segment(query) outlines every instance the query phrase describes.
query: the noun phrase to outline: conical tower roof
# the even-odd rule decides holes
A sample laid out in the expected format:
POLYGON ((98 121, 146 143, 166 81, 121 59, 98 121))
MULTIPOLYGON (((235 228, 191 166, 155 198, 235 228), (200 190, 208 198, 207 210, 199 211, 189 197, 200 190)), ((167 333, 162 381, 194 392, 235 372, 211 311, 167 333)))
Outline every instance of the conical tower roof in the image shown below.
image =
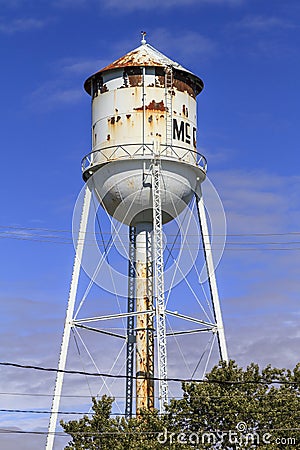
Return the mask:
POLYGON ((103 68, 92 75, 85 81, 84 86, 85 89, 90 95, 91 91, 91 78, 99 76, 105 72, 128 67, 172 67, 173 71, 181 72, 183 76, 185 75, 187 79, 190 78, 193 83, 197 85, 198 94, 202 90, 204 85, 202 80, 177 62, 174 61, 147 43, 143 43, 143 44, 103 68))
POLYGON ((179 64, 163 54, 149 44, 143 44, 138 47, 115 61, 101 70, 101 72, 117 68, 121 68, 131 66, 149 66, 153 67, 157 66, 160 67, 171 66, 174 68, 188 72, 190 72, 179 64))

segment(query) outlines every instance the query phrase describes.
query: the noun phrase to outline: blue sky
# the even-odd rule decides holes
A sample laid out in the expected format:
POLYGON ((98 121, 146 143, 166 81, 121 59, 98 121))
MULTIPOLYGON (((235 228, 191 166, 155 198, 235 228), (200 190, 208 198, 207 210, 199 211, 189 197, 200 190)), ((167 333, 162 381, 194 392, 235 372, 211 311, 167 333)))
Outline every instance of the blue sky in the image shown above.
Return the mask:
MULTIPOLYGON (((80 160, 90 149, 90 99, 83 89, 83 82, 92 73, 139 45, 141 30, 146 30, 148 42, 170 57, 190 69, 204 80, 205 88, 198 98, 198 149, 208 158, 208 176, 218 191, 225 209, 228 227, 227 247, 217 271, 218 282, 230 356, 243 366, 254 360, 262 366, 269 364, 292 367, 299 361, 299 254, 300 250, 299 153, 300 6, 298 0, 184 0, 146 1, 54 0, 0 0, 1 124, 0 142, 2 159, 0 240, 1 360, 55 367, 57 362, 74 254, 70 233, 73 208, 82 186, 80 160)), ((54 379, 52 375, 16 369, 1 368, 1 403, 3 409, 36 409, 49 410, 54 379), (4 393, 28 393, 36 396, 8 395, 4 393)), ((1 428, 45 431, 48 415, 1 413, 1 428)), ((8 450, 42 448, 46 436, 9 434, 0 435, 0 447, 8 450)))

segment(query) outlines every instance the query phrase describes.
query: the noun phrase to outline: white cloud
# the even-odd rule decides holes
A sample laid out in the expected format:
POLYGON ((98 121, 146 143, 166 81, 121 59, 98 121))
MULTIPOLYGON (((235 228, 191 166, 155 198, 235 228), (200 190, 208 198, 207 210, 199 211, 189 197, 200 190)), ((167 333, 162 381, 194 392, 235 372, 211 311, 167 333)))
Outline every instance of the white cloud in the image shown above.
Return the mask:
POLYGON ((253 361, 258 363, 261 367, 265 367, 268 363, 276 367, 286 367, 292 369, 299 361, 299 344, 300 340, 298 330, 298 324, 290 325, 284 324, 284 321, 292 316, 288 313, 280 315, 273 314, 270 310, 269 314, 262 317, 258 315, 248 315, 248 321, 241 322, 230 320, 228 326, 230 356, 235 359, 241 365, 245 366, 253 361))
POLYGON ((98 71, 109 62, 103 59, 95 58, 86 59, 70 57, 66 57, 52 62, 48 69, 49 78, 40 82, 37 88, 30 93, 26 98, 27 106, 34 110, 43 111, 48 111, 61 106, 71 106, 79 102, 84 98, 85 94, 83 87, 83 80, 93 73, 98 71))
POLYGON ((177 53, 182 59, 183 55, 188 60, 199 57, 204 58, 214 56, 217 50, 217 44, 211 39, 195 31, 187 31, 181 32, 178 36, 171 33, 166 29, 161 28, 151 31, 151 38, 159 43, 162 48, 170 49, 174 54, 174 49, 176 49, 176 55, 173 55, 172 59, 176 59, 177 53))
POLYGON ((300 282, 297 274, 299 254, 299 236, 291 234, 276 235, 276 233, 299 231, 300 209, 299 197, 295 197, 295 192, 299 192, 300 176, 287 176, 276 173, 269 173, 253 168, 248 171, 228 171, 214 174, 219 194, 223 202, 226 214, 229 234, 227 238, 228 245, 218 269, 217 275, 220 289, 221 304, 224 314, 225 328, 227 333, 230 356, 240 364, 245 365, 252 361, 264 366, 269 363, 279 366, 293 367, 299 359, 298 295, 300 288, 300 282), (262 236, 252 236, 256 233, 266 233, 262 236), (231 236, 238 233, 241 236, 231 236))
POLYGON ((293 24, 291 22, 284 19, 280 17, 270 16, 254 15, 250 15, 252 16, 247 16, 237 24, 239 27, 256 32, 259 31, 265 31, 263 32, 269 31, 272 29, 279 29, 294 28, 293 24))
POLYGON ((86 7, 88 4, 95 3, 96 0, 51 0, 53 5, 54 6, 60 8, 65 8, 65 7, 69 8, 86 7))
POLYGON ((208 164, 208 169, 210 172, 210 167, 219 166, 221 163, 224 167, 224 165, 229 162, 231 158, 233 158, 235 153, 234 150, 228 147, 226 148, 215 148, 213 149, 208 147, 204 147, 200 145, 200 147, 198 147, 199 152, 203 155, 204 155, 207 160, 208 164))
POLYGON ((105 7, 113 8, 120 13, 125 10, 125 11, 136 10, 149 10, 158 8, 165 9, 173 8, 178 7, 185 7, 187 8, 193 5, 204 5, 237 6, 243 3, 246 0, 165 0, 163 3, 159 0, 152 0, 151 2, 138 0, 129 0, 123 3, 121 9, 120 6, 119 0, 108 0, 105 7))
POLYGON ((33 110, 44 111, 48 111, 59 106, 68 106, 73 105, 79 101, 84 97, 84 93, 82 87, 74 88, 73 86, 67 87, 63 81, 64 80, 56 80, 54 81, 45 81, 27 97, 27 105, 33 110))
POLYGON ((10 431, 6 431, 4 426, 4 431, 1 430, 0 443, 1 448, 7 450, 13 450, 20 449, 24 450, 41 449, 45 447, 46 440, 45 435, 37 435, 33 433, 31 434, 25 434, 22 432, 23 430, 17 427, 9 427, 10 431))
POLYGON ((0 19, 0 32, 6 34, 14 34, 14 33, 30 31, 37 30, 41 29, 45 27, 47 23, 46 21, 34 18, 16 18, 18 19, 8 20, 0 19))
MULTIPOLYGON (((122 13, 134 10, 148 10, 155 9, 159 7, 162 9, 168 9, 178 7, 188 7, 193 5, 222 6, 238 6, 244 3, 247 0, 166 0, 162 2, 159 0, 153 0, 150 2, 143 0, 128 0, 120 5, 119 0, 105 0, 105 3, 101 0, 50 0, 49 3, 53 6, 59 8, 80 8, 90 6, 98 6, 102 8, 114 9, 114 13, 122 14, 122 13)), ((29 0, 11 0, 8 2, 4 0, 0 0, 0 4, 7 8, 16 9, 28 5, 29 0)), ((45 2, 45 0, 41 0, 41 2, 45 2)))
POLYGON ((233 49, 237 46, 244 45, 244 52, 255 58, 288 58, 297 56, 294 46, 290 44, 293 39, 290 35, 296 29, 297 25, 293 20, 292 14, 287 20, 284 16, 276 15, 251 14, 246 16, 241 19, 234 22, 229 22, 226 26, 227 33, 232 36, 235 42, 233 49))
POLYGON ((247 0, 165 0, 163 3, 159 0, 152 0, 151 2, 143 0, 129 0, 120 4, 119 0, 107 0, 104 2, 100 0, 53 0, 53 6, 61 8, 75 8, 86 7, 89 3, 89 6, 93 5, 112 10, 117 14, 121 15, 125 12, 136 10, 150 10, 159 8, 163 9, 167 9, 179 7, 190 7, 194 5, 213 6, 238 6, 244 3, 247 0))
POLYGON ((22 6, 27 3, 28 3, 28 0, 10 0, 9 2, 5 0, 0 0, 0 5, 7 8, 11 8, 14 9, 22 6))
POLYGON ((299 213, 300 207, 299 202, 295 197, 291 198, 292 193, 295 193, 299 189, 300 177, 296 176, 286 176, 275 173, 267 173, 255 167, 255 161, 253 161, 253 165, 247 172, 240 170, 239 171, 229 170, 225 172, 214 172, 213 176, 213 180, 217 185, 219 193, 224 205, 228 220, 229 233, 249 233, 289 231, 293 231, 292 228, 296 229, 299 218, 299 213))
POLYGON ((93 73, 100 70, 111 62, 107 59, 100 59, 92 58, 88 59, 72 58, 65 58, 57 62, 57 66, 59 67, 59 70, 67 74, 71 74, 88 76, 93 73))

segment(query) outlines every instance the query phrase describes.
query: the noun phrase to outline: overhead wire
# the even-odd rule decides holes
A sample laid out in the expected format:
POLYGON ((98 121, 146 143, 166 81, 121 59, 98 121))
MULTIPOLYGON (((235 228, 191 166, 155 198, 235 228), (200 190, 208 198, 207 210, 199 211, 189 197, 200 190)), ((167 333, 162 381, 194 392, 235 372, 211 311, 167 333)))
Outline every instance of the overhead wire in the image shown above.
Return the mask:
MULTIPOLYGON (((213 234, 216 236, 271 236, 294 235, 300 235, 300 231, 290 231, 288 232, 281 232, 273 233, 269 232, 261 233, 237 233, 231 234, 233 233, 219 234, 213 234)), ((49 228, 27 227, 18 226, 0 225, 0 229, 26 230, 37 231, 57 232, 66 233, 71 233, 71 231, 69 230, 49 228)), ((108 234, 110 235, 111 233, 103 231, 103 234, 108 234)), ((90 234, 92 232, 86 232, 86 234, 90 234)), ((96 232, 95 232, 95 234, 101 234, 96 232)), ((172 235, 176 235, 178 233, 176 233, 172 235)))
MULTIPOLYGON (((51 410, 27 409, 0 409, 0 413, 9 413, 16 414, 14 413, 25 414, 51 414, 52 412, 51 410)), ((299 413, 299 409, 295 408, 286 410, 276 410, 272 407, 268 408, 260 409, 260 413, 280 413, 280 415, 290 415, 291 413, 299 413)), ((62 415, 92 415, 95 413, 91 410, 89 411, 56 411, 55 414, 62 415)), ((126 413, 118 412, 112 412, 111 415, 114 416, 119 416, 124 417, 126 413)), ((186 412, 177 412, 178 416, 185 416, 186 412)), ((293 419, 300 418, 300 414, 296 416, 293 414, 293 419)), ((251 410, 247 413, 251 416, 251 410)), ((237 408, 236 413, 241 410, 237 408)))
MULTIPOLYGON (((45 234, 29 233, 20 233, 4 232, 0 230, 0 238, 31 240, 40 240, 44 241, 49 242, 53 241, 59 243, 73 243, 73 237, 50 235, 45 234), (56 240, 58 239, 65 239, 63 240, 56 240)), ((243 242, 227 242, 227 244, 234 245, 258 245, 256 244, 266 245, 271 244, 271 245, 294 244, 300 244, 299 240, 290 241, 266 241, 258 242, 260 241, 252 242, 247 241, 243 242)), ((103 247, 107 247, 110 243, 112 239, 112 234, 108 232, 102 231, 102 236, 95 231, 94 233, 89 232, 85 232, 85 238, 80 238, 79 237, 79 241, 84 239, 87 243, 89 240, 89 234, 93 235, 97 237, 97 235, 101 236, 103 247), (104 236, 110 237, 105 242, 104 236)), ((229 234, 225 235, 214 235, 213 236, 223 237, 273 237, 273 234, 265 234, 233 235, 229 234)), ((169 237, 173 237, 177 238, 181 231, 174 233, 167 232, 166 235, 169 237)), ((123 233, 119 233, 117 230, 113 230, 120 236, 127 237, 127 235, 123 233)), ((189 237, 193 237, 198 238, 198 235, 189 233, 189 237)), ((282 233, 281 236, 291 236, 291 234, 287 233, 282 233)), ((217 245, 224 245, 221 243, 217 243, 217 245)), ((90 242, 94 243, 94 239, 90 242)), ((212 236, 210 233, 209 236, 212 236)))
MULTIPOLYGON (((52 398, 55 396, 52 394, 35 393, 19 392, 0 392, 0 395, 5 396, 19 396, 23 397, 27 396, 32 397, 43 397, 52 398)), ((83 395, 75 394, 71 395, 63 394, 59 396, 62 398, 86 399, 90 399, 93 397, 97 398, 97 395, 83 395)), ((227 398, 232 398, 232 394, 227 394, 226 392, 222 392, 222 395, 217 395, 205 394, 207 398, 216 400, 221 399, 227 398)), ((280 398, 290 398, 291 394, 287 392, 287 393, 280 392, 280 398)), ((234 393, 235 398, 242 398, 245 396, 242 394, 234 393)), ((125 396, 119 396, 113 395, 113 399, 125 399, 125 396)), ((181 399, 181 396, 171 396, 172 399, 181 399)), ((158 394, 155 398, 159 398, 158 394)), ((298 397, 300 399, 300 393, 298 397)))
MULTIPOLYGON (((152 436, 161 433, 160 431, 142 431, 134 432, 130 431, 130 432, 121 431, 107 432, 109 431, 103 432, 98 431, 96 432, 77 432, 73 431, 71 435, 93 436, 112 435, 116 436, 120 436, 121 434, 126 435, 131 435, 142 434, 147 435, 147 434, 152 436)), ((21 430, 0 428, 0 434, 19 434, 42 435, 46 435, 51 434, 60 437, 69 437, 70 435, 65 432, 56 431, 50 434, 48 431, 37 431, 21 430)), ((300 427, 295 427, 291 428, 263 428, 261 431, 274 431, 272 432, 279 431, 300 431, 300 427)), ((233 430, 216 430, 225 433, 233 430)), ((260 429, 257 429, 256 432, 260 431, 260 429)), ((199 429, 199 434, 201 431, 199 429)), ((202 431, 205 432, 205 430, 202 431)))
MULTIPOLYGON (((286 240, 284 241, 242 242, 238 242, 230 241, 225 243, 225 250, 228 251, 300 251, 300 240, 286 240)), ((10 239, 33 242, 59 244, 68 245, 72 245, 73 241, 72 237, 39 234, 33 233, 20 234, 8 232, 4 232, 0 230, 0 239, 10 239)), ((300 235, 300 232, 288 232, 284 233, 263 233, 241 234, 227 234, 227 237, 244 237, 257 236, 255 237, 264 236, 285 236, 300 235)), ((104 235, 110 235, 110 233, 102 231, 102 244, 104 248, 111 244, 111 236, 109 240, 104 240, 104 235)), ((94 245, 94 239, 89 243, 88 235, 85 239, 85 245, 94 245)), ((172 250, 179 250, 181 247, 173 242, 172 246, 172 250)), ((190 242, 188 246, 195 245, 201 249, 198 242, 190 242)), ((212 248, 223 247, 223 244, 212 244, 212 248)), ((167 233, 168 237, 176 236, 177 234, 167 233)), ((57 231, 62 232, 68 232, 65 230, 57 231)), ((95 235, 100 234, 95 231, 95 235)), ((193 237, 193 234, 188 236, 193 237)))
MULTIPOLYGON (((17 413, 36 414, 49 414, 53 413, 52 411, 48 410, 35 410, 29 409, 31 410, 23 409, 0 409, 0 413, 17 413)), ((89 412, 85 411, 86 412, 78 411, 56 411, 55 414, 64 415, 85 415, 90 414, 89 412)), ((118 415, 118 413, 114 413, 114 415, 118 415)))
MULTIPOLYGON (((52 398, 55 396, 52 394, 33 393, 25 392, 0 392, 0 395, 6 396, 31 397, 43 397, 52 398)), ((97 399, 97 395, 85 395, 75 394, 71 395, 63 394, 59 397, 63 398, 86 399, 92 400, 93 397, 97 399)), ((217 395, 205 394, 207 399, 216 400, 223 400, 227 398, 232 398, 232 394, 226 394, 226 392, 222 392, 222 395, 217 395)), ((280 392, 280 399, 284 399, 286 398, 290 399, 291 394, 287 392, 280 392)), ((237 398, 242 398, 245 396, 241 393, 235 392, 234 397, 237 398)), ((113 395, 113 399, 125 399, 125 396, 119 396, 113 395)), ((171 399, 181 399, 182 396, 171 395, 171 399)), ((159 398, 158 394, 155 398, 159 398)), ((296 410, 299 411, 299 409, 296 410)))
MULTIPOLYGON (((231 385, 257 384, 268 385, 274 384, 287 385, 293 385, 297 386, 300 385, 300 381, 287 381, 275 379, 271 380, 266 379, 264 380, 231 380, 203 379, 182 378, 176 377, 169 377, 166 381, 184 383, 193 382, 210 384, 231 385)), ((39 371, 54 372, 58 373, 59 372, 68 374, 90 376, 97 377, 118 378, 123 379, 127 378, 127 375, 106 373, 100 373, 90 372, 75 370, 64 370, 56 368, 52 368, 40 366, 30 365, 8 362, 0 362, 0 366, 7 367, 12 367, 16 368, 37 370, 39 371)), ((158 377, 147 377, 151 380, 158 381, 162 380, 158 377)), ((131 376, 130 378, 134 379, 141 378, 136 376, 131 376)), ((147 378, 145 375, 145 379, 147 378)))

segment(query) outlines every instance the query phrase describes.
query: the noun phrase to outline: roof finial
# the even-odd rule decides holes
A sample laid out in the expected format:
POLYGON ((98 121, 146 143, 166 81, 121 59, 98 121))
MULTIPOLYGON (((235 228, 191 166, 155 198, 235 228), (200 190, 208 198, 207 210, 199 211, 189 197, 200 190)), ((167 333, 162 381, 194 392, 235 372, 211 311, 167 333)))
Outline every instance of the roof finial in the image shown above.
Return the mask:
POLYGON ((146 32, 145 31, 141 31, 142 38, 141 43, 143 45, 147 44, 146 43, 146 38, 145 40, 146 32))

